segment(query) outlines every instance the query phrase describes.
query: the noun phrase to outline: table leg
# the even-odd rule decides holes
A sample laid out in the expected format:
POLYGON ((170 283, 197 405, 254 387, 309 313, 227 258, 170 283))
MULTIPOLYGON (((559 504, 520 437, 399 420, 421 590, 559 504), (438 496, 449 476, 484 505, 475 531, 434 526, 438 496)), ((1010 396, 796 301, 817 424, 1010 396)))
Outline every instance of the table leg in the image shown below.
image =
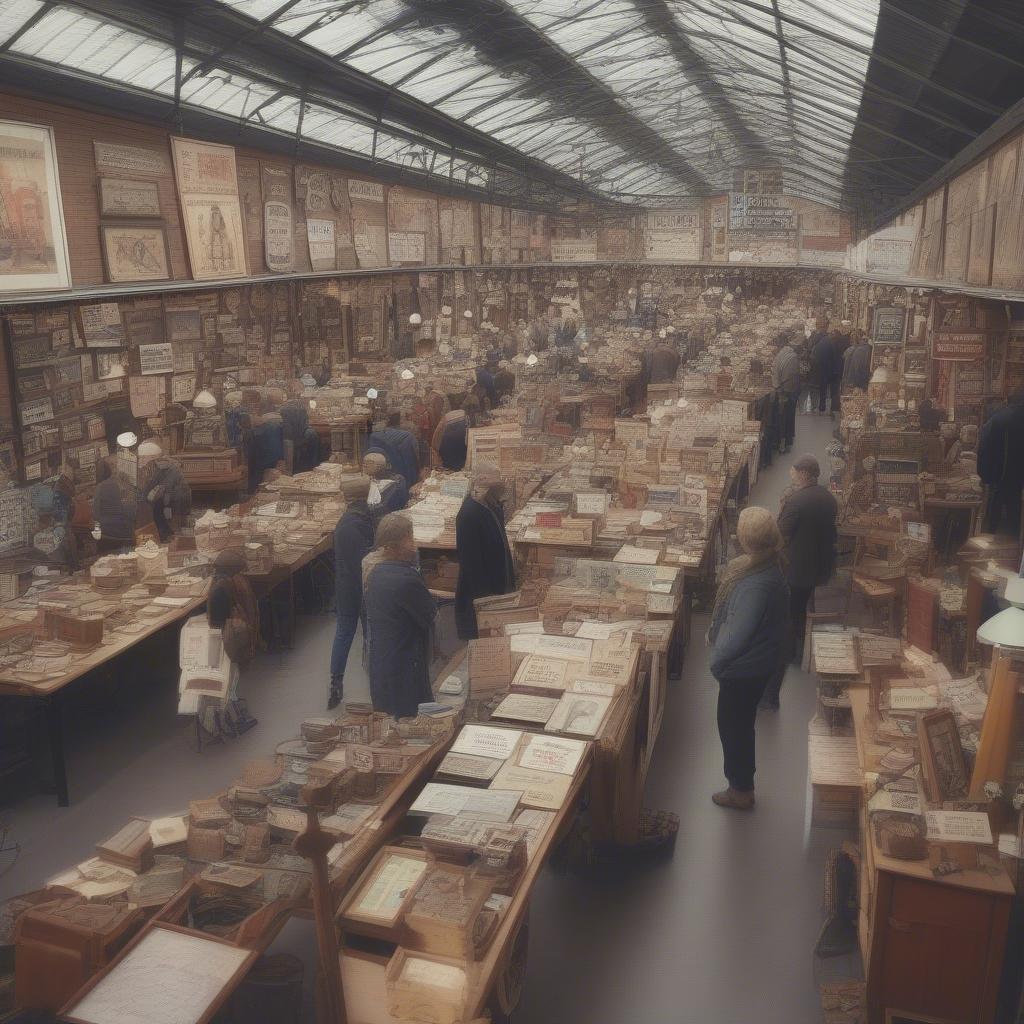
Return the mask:
POLYGON ((53 776, 53 785, 60 807, 69 807, 69 799, 64 744, 64 738, 61 709, 59 700, 55 695, 46 699, 46 715, 53 776))

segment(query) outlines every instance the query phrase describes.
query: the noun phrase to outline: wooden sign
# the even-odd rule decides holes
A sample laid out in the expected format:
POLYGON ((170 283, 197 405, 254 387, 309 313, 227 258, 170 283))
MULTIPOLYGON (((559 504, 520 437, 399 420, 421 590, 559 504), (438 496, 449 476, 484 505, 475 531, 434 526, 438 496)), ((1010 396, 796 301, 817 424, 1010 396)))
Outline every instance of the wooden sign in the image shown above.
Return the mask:
POLYGON ((873 344, 888 345, 902 345, 904 341, 904 335, 907 311, 905 307, 897 307, 874 307, 872 318, 871 340, 873 344))
POLYGON ((952 331, 935 329, 932 345, 932 358, 939 360, 962 361, 973 361, 985 359, 987 336, 985 332, 973 331, 952 331))

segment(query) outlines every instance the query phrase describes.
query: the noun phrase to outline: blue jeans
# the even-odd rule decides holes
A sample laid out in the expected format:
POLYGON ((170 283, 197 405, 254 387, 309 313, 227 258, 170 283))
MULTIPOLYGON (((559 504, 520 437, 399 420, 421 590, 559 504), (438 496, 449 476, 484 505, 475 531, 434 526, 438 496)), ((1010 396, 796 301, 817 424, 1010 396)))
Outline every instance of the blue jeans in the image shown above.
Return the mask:
POLYGON ((358 613, 343 613, 339 611, 337 615, 337 626, 332 648, 331 661, 331 679, 341 680, 343 676, 360 617, 358 613))

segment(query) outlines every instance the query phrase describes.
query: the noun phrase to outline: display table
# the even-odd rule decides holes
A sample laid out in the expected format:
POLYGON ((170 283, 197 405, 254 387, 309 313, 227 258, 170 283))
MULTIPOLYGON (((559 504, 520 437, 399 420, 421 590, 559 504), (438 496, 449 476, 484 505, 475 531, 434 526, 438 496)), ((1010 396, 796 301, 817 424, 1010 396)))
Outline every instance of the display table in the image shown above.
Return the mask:
MULTIPOLYGON (((869 1024, 887 1024, 904 1016, 909 1020, 939 1020, 946 1024, 990 1024, 994 1017, 1014 890, 1010 877, 1001 868, 994 873, 968 868, 936 879, 927 860, 900 860, 881 853, 861 807, 860 946, 867 979, 869 1024)), ((884 753, 867 734, 868 687, 856 685, 849 690, 860 765, 865 773, 877 770, 879 757, 884 753)))

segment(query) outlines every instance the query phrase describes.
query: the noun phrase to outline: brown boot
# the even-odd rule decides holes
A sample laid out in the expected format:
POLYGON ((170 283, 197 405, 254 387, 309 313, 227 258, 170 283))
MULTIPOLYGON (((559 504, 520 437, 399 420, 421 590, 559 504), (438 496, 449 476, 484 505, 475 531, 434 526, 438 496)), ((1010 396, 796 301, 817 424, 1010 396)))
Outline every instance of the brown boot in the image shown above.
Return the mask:
POLYGON ((733 789, 730 785, 728 789, 712 794, 712 800, 716 805, 736 810, 749 811, 754 808, 755 800, 754 791, 741 791, 733 789))

